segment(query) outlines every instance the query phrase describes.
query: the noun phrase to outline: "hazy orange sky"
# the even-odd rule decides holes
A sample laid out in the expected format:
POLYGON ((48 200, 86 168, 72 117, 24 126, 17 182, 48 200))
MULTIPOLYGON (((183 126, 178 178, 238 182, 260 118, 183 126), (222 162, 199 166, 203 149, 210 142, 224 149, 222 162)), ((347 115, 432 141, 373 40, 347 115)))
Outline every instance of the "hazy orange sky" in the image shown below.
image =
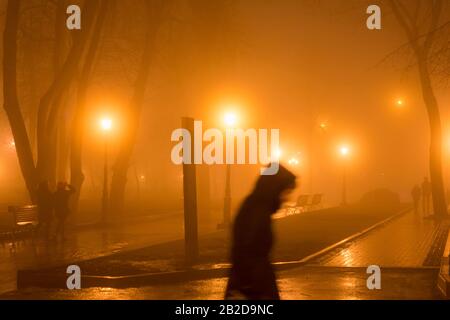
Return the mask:
MULTIPOLYGON (((210 126, 217 126, 223 101, 232 101, 241 106, 242 127, 281 129, 281 147, 286 156, 300 152, 303 166, 296 169, 301 178, 301 191, 324 192, 330 205, 339 201, 341 184, 341 162, 337 154, 339 146, 344 143, 351 145, 351 156, 349 160, 349 199, 356 200, 365 192, 373 188, 386 187, 401 194, 403 199, 408 199, 412 184, 420 182, 427 173, 428 127, 425 108, 422 100, 415 70, 406 70, 407 54, 398 54, 379 66, 381 59, 405 42, 404 35, 393 20, 388 8, 383 8, 383 30, 370 32, 366 27, 366 9, 370 1, 348 1, 246 0, 238 2, 233 19, 235 34, 235 52, 237 58, 235 68, 213 68, 209 79, 198 71, 204 62, 196 50, 192 50, 195 44, 185 25, 178 25, 177 29, 187 33, 182 37, 172 36, 172 48, 162 45, 153 70, 134 160, 130 172, 130 182, 135 174, 147 174, 153 197, 179 199, 181 188, 180 178, 181 168, 170 163, 171 132, 180 126, 182 116, 191 116, 204 121, 210 126), (328 126, 326 133, 320 132, 317 125, 325 120, 328 126), (405 103, 401 109, 395 103, 400 97, 405 103), (170 60, 173 55, 177 55, 177 64, 170 60)), ((129 99, 129 79, 136 70, 132 67, 127 69, 122 66, 110 74, 100 70, 96 74, 97 81, 91 91, 92 104, 126 104, 129 99)), ((244 168, 234 167, 233 189, 236 198, 241 198, 253 183, 253 171, 244 168)), ((96 175, 102 158, 94 131, 86 150, 90 157, 86 163, 96 175)), ((446 141, 450 141, 450 131, 447 125, 449 97, 447 87, 437 87, 446 141)), ((222 198, 223 168, 211 168, 217 199, 222 198)), ((12 157, 15 168, 5 176, 20 182, 19 170, 12 157)), ((2 135, 8 137, 8 130, 2 113, 2 135)), ((218 58, 229 58, 231 53, 225 50, 218 54, 218 58)), ((100 63, 99 70, 115 60, 100 63)), ((450 157, 449 151, 445 156, 445 167, 450 157)))

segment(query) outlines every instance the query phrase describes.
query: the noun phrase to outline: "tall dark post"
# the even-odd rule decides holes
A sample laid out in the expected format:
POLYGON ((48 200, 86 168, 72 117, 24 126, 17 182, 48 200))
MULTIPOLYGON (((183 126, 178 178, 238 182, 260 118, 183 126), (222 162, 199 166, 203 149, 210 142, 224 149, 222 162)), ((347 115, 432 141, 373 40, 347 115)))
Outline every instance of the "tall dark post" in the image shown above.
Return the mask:
POLYGON ((229 226, 231 219, 231 165, 227 163, 226 168, 226 182, 225 189, 224 206, 223 217, 224 221, 223 222, 225 227, 229 226))
POLYGON ((201 231, 200 227, 202 219, 205 221, 212 222, 211 212, 210 187, 210 165, 206 164, 200 165, 202 166, 196 165, 197 189, 197 204, 198 210, 199 232, 201 231))
POLYGON ((108 215, 108 162, 108 138, 106 134, 105 133, 104 152, 104 179, 103 184, 102 205, 102 223, 105 224, 107 223, 108 215))
POLYGON ((182 118, 182 127, 190 132, 192 139, 190 147, 191 147, 191 152, 192 164, 183 164, 183 182, 184 204, 184 221, 186 262, 190 264, 194 263, 198 257, 198 238, 197 205, 197 194, 196 171, 196 167, 193 160, 194 150, 194 119, 184 117, 186 118, 182 118))

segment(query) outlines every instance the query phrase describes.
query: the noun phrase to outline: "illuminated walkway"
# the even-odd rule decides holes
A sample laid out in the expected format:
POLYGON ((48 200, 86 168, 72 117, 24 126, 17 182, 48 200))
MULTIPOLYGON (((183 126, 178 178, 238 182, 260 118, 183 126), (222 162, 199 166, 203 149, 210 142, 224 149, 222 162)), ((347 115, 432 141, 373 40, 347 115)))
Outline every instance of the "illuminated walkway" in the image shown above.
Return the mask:
POLYGON ((440 257, 433 257, 432 246, 440 244, 439 238, 447 234, 448 225, 438 223, 430 219, 424 219, 419 215, 410 212, 392 221, 381 227, 370 232, 364 236, 356 239, 349 243, 312 262, 312 264, 327 266, 344 267, 366 267, 373 264, 385 267, 420 267, 424 265, 431 265, 440 257))
MULTIPOLYGON (((423 268, 424 261, 428 261, 433 244, 440 243, 439 235, 444 233, 445 227, 430 220, 425 220, 411 213, 407 213, 336 250, 313 262, 314 264, 277 272, 278 283, 282 299, 299 299, 303 300, 326 299, 441 299, 436 284, 439 268, 423 268), (382 290, 368 290, 366 283, 367 279, 366 267, 372 264, 382 265, 382 290)), ((184 282, 125 289, 99 288, 90 288, 77 291, 42 289, 28 289, 17 292, 13 292, 0 296, 0 299, 222 299, 227 279, 221 277, 207 280, 188 280, 184 282)))
MULTIPOLYGON (((16 289, 16 274, 18 269, 25 269, 52 266, 65 263, 89 259, 111 254, 120 251, 133 249, 180 239, 183 235, 183 215, 175 214, 152 216, 138 222, 106 228, 91 227, 67 234, 68 240, 63 243, 47 243, 39 240, 34 244, 30 241, 20 242, 14 247, 11 242, 0 242, 0 293, 16 289)), ((200 225, 200 231, 207 232, 214 229, 216 225, 200 225)))
MULTIPOLYGON (((354 300, 387 299, 441 299, 435 283, 438 271, 434 269, 406 269, 396 268, 383 270, 382 283, 382 290, 368 290, 366 285, 367 275, 364 268, 305 267, 302 267, 284 271, 278 273, 278 285, 282 299, 303 300, 330 299, 350 299, 354 300)), ((102 300, 115 299, 166 299, 170 300, 211 299, 223 299, 227 278, 218 278, 208 280, 188 281, 181 283, 124 289, 94 288, 79 290, 61 290, 29 289, 18 292, 13 292, 0 296, 0 300, 5 299, 80 299, 93 300, 98 299, 102 300)))

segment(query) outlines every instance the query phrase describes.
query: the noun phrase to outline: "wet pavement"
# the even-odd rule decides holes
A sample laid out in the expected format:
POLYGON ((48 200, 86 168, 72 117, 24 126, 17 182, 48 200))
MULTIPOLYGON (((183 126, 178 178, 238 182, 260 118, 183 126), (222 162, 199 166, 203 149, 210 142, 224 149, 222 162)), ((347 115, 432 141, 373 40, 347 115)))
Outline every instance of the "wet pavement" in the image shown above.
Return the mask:
MULTIPOLYGON (((314 261, 310 264, 339 267, 366 267, 373 264, 382 267, 422 267, 427 258, 432 247, 441 233, 447 234, 448 230, 448 223, 440 223, 430 219, 424 219, 420 215, 410 212, 392 221, 384 226, 374 230, 359 238, 345 245, 314 261)), ((440 262, 439 250, 436 251, 435 267, 438 266, 440 262)), ((432 263, 427 263, 427 265, 432 265, 432 263)), ((445 242, 441 243, 444 247, 445 242)))
MULTIPOLYGON (((382 269, 381 290, 369 290, 366 285, 367 276, 365 268, 304 267, 294 269, 278 273, 278 283, 282 299, 297 300, 343 299, 348 300, 361 300, 379 299, 388 300, 417 299, 435 300, 442 298, 436 288, 437 270, 432 268, 410 269, 382 269)), ((28 289, 20 292, 3 295, 0 299, 71 299, 94 300, 154 299, 163 300, 218 300, 223 299, 227 278, 217 278, 212 280, 190 281, 176 284, 152 286, 126 289, 96 288, 70 291, 66 290, 52 290, 28 289)))
MULTIPOLYGON (((424 263, 443 230, 443 225, 432 220, 424 219, 411 212, 403 215, 332 251, 318 259, 312 261, 309 265, 282 271, 277 273, 279 287, 282 299, 308 300, 327 299, 336 299, 365 300, 376 299, 389 300, 418 299, 433 300, 442 298, 436 285, 439 267, 423 267, 424 263), (366 267, 374 264, 381 266, 381 290, 369 290, 366 283, 369 276, 366 272, 366 267)), ((102 300, 115 299, 165 299, 170 300, 193 299, 222 299, 227 279, 222 277, 213 279, 190 281, 128 289, 94 288, 71 291, 67 290, 28 289, 3 295, 0 299, 98 299, 102 300)), ((448 232, 448 222, 445 227, 445 232, 448 232)))
MULTIPOLYGON (((89 259, 111 254, 116 252, 129 250, 179 239, 183 237, 183 215, 175 214, 160 215, 146 218, 141 221, 128 224, 117 225, 106 228, 92 227, 71 232, 67 236, 68 240, 61 243, 38 241, 34 243, 30 240, 20 241, 14 245, 10 242, 0 242, 0 294, 16 289, 16 275, 18 269, 24 269, 54 266, 71 262, 89 259)), ((201 227, 201 231, 206 232, 213 229, 213 225, 206 225, 201 227)))

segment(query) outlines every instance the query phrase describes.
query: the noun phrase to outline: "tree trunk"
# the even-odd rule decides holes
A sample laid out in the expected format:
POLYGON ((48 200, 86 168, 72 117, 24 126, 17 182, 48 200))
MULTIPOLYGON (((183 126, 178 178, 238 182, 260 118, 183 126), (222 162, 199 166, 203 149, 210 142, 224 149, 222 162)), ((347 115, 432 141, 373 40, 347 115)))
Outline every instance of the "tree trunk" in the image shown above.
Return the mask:
MULTIPOLYGON (((399 1, 391 0, 389 2, 398 21, 404 30, 410 46, 416 57, 423 98, 427 110, 430 129, 430 144, 429 165, 434 213, 434 217, 441 218, 447 216, 447 208, 443 178, 442 173, 442 133, 439 107, 432 85, 428 62, 431 53, 443 7, 443 0, 430 1, 430 24, 429 29, 421 43, 419 34, 419 20, 417 15, 413 16, 407 11, 407 7, 399 1)), ((420 6, 420 2, 415 4, 417 11, 420 6)))
MULTIPOLYGON (((57 117, 58 117, 56 131, 53 138, 54 144, 54 150, 51 150, 51 158, 52 170, 50 173, 50 179, 55 183, 58 181, 65 181, 67 162, 67 135, 65 113, 64 111, 59 111, 57 117)), ((53 61, 54 71, 55 78, 60 71, 65 53, 65 28, 60 27, 64 25, 66 16, 67 0, 60 0, 56 3, 55 26, 54 28, 55 32, 55 44, 53 61)), ((57 104, 61 104, 61 109, 65 111, 69 94, 61 96, 59 100, 54 103, 57 104)))
POLYGON ((38 152, 37 169, 40 180, 48 180, 53 175, 50 173, 56 169, 52 165, 55 150, 52 147, 53 138, 56 133, 58 114, 60 107, 61 109, 60 99, 64 93, 70 86, 77 72, 78 67, 83 55, 86 43, 89 37, 98 8, 99 0, 91 0, 86 2, 84 10, 84 24, 82 29, 77 36, 71 49, 63 65, 46 94, 42 98, 39 105, 38 114, 37 137, 37 146, 38 152))
MULTIPOLYGON (((36 65, 38 60, 36 53, 40 48, 40 42, 32 37, 27 38, 29 39, 24 39, 24 65, 27 80, 25 84, 29 91, 29 96, 28 103, 25 110, 28 110, 24 115, 29 139, 33 156, 35 156, 36 139, 36 116, 35 107, 39 98, 38 95, 39 71, 36 65)), ((30 27, 35 25, 35 17, 31 15, 29 23, 30 27)), ((38 30, 42 30, 39 27, 38 30)))
POLYGON ((17 95, 17 38, 20 15, 21 0, 9 0, 7 4, 6 23, 4 33, 3 48, 4 52, 3 59, 3 72, 4 106, 10 125, 14 139, 19 163, 31 201, 35 203, 36 171, 32 151, 22 113, 21 112, 17 95))
POLYGON ((110 207, 115 215, 121 214, 124 210, 125 194, 125 190, 127 182, 127 175, 130 161, 134 148, 138 131, 140 118, 150 73, 150 67, 154 50, 154 46, 156 34, 161 22, 163 12, 167 5, 167 1, 154 1, 150 3, 146 3, 149 15, 148 20, 148 27, 143 52, 139 69, 140 70, 135 83, 133 96, 130 103, 128 110, 126 127, 124 131, 125 135, 121 141, 119 152, 113 168, 113 175, 111 183, 110 202, 110 207))
POLYGON ((152 50, 150 43, 154 39, 150 39, 147 35, 146 45, 140 66, 140 71, 136 83, 134 94, 130 104, 127 119, 126 133, 124 138, 122 139, 118 155, 113 168, 113 175, 111 183, 110 206, 114 211, 115 215, 122 213, 124 208, 125 192, 127 181, 127 176, 130 160, 133 152, 139 126, 139 122, 144 98, 150 71, 150 65, 152 50))
MULTIPOLYGON (((57 144, 58 152, 56 162, 56 177, 57 181, 67 181, 67 177, 69 160, 70 147, 69 126, 69 121, 66 108, 63 105, 63 110, 59 116, 57 137, 58 139, 57 144)), ((67 101, 64 101, 64 104, 67 105, 67 101)))
POLYGON ((80 80, 78 86, 77 98, 78 102, 74 117, 74 121, 72 129, 72 134, 70 160, 71 180, 71 184, 75 187, 76 192, 73 198, 73 208, 75 212, 78 208, 78 205, 80 194, 85 178, 83 171, 82 160, 82 153, 84 137, 84 131, 86 116, 86 103, 87 93, 95 59, 97 52, 107 11, 111 0, 104 0, 101 5, 100 12, 96 22, 95 28, 91 39, 90 44, 81 73, 80 80))
MULTIPOLYGON (((45 179, 49 182, 51 186, 56 186, 57 175, 57 171, 59 147, 59 138, 58 136, 60 124, 58 121, 60 118, 60 112, 62 108, 64 103, 65 96, 62 91, 53 103, 50 114, 49 119, 55 116, 54 124, 54 128, 48 128, 46 134, 47 138, 46 143, 47 143, 46 150, 46 170, 45 179)), ((50 121, 47 122, 50 123, 50 121)))
POLYGON ((430 129, 430 153, 429 157, 430 173, 430 178, 432 189, 432 194, 434 211, 434 215, 439 218, 447 216, 447 207, 445 195, 445 191, 442 172, 442 131, 441 126, 440 113, 436 97, 433 90, 429 73, 427 59, 419 56, 419 72, 422 90, 423 98, 427 109, 430 129))

